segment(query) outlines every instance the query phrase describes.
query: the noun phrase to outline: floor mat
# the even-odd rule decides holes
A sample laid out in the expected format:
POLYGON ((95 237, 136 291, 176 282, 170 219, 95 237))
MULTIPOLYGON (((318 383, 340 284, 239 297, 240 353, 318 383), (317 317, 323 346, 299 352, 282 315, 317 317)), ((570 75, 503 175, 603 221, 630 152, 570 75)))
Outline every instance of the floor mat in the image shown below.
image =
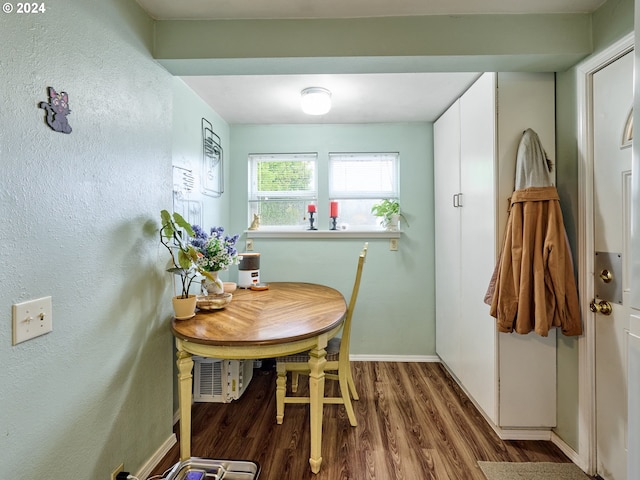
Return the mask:
POLYGON ((585 474, 579 467, 572 463, 527 462, 485 462, 479 461, 478 464, 481 469, 488 480, 590 480, 590 477, 585 474))

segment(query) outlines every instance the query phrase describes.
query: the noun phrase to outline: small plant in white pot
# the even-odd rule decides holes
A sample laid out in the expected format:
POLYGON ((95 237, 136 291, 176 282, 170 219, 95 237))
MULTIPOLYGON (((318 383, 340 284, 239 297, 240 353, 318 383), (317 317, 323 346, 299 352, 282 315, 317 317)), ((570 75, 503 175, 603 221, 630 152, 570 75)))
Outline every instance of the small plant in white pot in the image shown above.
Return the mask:
POLYGON ((399 231, 399 221, 401 217, 408 227, 409 226, 405 217, 401 212, 398 200, 394 199, 384 199, 372 206, 371 213, 376 216, 381 218, 381 224, 384 229, 391 231, 399 231))
POLYGON ((160 241, 170 252, 173 266, 166 271, 179 276, 181 281, 181 294, 173 298, 173 302, 175 314, 177 319, 190 318, 194 314, 197 300, 195 294, 189 294, 190 287, 195 278, 202 276, 213 281, 213 276, 197 262, 201 255, 188 241, 189 237, 195 236, 192 226, 179 214, 175 212, 171 214, 166 210, 161 210, 161 216, 160 241))

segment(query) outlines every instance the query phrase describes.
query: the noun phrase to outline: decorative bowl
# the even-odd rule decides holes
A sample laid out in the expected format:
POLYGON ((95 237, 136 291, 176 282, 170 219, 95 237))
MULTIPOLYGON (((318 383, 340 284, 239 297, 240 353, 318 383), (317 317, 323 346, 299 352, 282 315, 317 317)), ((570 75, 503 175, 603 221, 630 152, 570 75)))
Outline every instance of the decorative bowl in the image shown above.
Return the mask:
POLYGON ((223 294, 207 295, 201 295, 197 296, 197 306, 199 309, 210 310, 222 309, 231 302, 232 298, 232 293, 221 293, 223 294))
POLYGON ((225 293, 230 293, 234 292, 237 288, 237 284, 234 282, 223 282, 224 290, 225 293))

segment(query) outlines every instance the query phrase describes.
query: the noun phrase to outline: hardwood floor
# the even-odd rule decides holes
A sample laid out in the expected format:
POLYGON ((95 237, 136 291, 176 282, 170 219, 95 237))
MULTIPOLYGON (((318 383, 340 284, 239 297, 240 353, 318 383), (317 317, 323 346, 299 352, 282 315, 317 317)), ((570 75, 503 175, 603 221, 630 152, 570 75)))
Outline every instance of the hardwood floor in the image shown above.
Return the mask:
MULTIPOLYGON (((570 462, 568 458, 551 442, 535 441, 501 441, 466 396, 439 363, 407 363, 351 362, 360 400, 354 404, 358 425, 351 428, 342 405, 326 405, 324 411, 323 436, 323 461, 320 473, 314 476, 309 469, 309 414, 307 405, 286 405, 284 424, 278 426, 275 421, 275 370, 255 370, 253 379, 243 396, 231 404, 197 403, 193 406, 192 438, 192 455, 207 458, 239 459, 257 461, 261 466, 260 480, 486 480, 476 461, 528 461, 570 462)), ((177 462, 179 453, 176 444, 152 473, 160 474, 177 462)), ((338 395, 337 382, 326 381, 328 391, 338 395)), ((301 377, 300 394, 305 393, 306 381, 301 377)))

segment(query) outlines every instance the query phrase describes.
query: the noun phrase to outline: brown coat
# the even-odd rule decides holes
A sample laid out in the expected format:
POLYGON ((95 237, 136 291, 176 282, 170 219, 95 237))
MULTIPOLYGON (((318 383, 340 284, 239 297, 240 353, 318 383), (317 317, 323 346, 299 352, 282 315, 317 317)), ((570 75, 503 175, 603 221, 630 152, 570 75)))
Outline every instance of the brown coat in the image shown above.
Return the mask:
POLYGON ((526 334, 533 330, 541 336, 547 336, 550 328, 560 326, 564 335, 581 335, 582 328, 578 298, 570 249, 567 240, 556 187, 532 187, 514 191, 512 196, 509 216, 505 234, 505 242, 496 273, 495 284, 491 304, 490 314, 496 318, 499 331, 526 334))

